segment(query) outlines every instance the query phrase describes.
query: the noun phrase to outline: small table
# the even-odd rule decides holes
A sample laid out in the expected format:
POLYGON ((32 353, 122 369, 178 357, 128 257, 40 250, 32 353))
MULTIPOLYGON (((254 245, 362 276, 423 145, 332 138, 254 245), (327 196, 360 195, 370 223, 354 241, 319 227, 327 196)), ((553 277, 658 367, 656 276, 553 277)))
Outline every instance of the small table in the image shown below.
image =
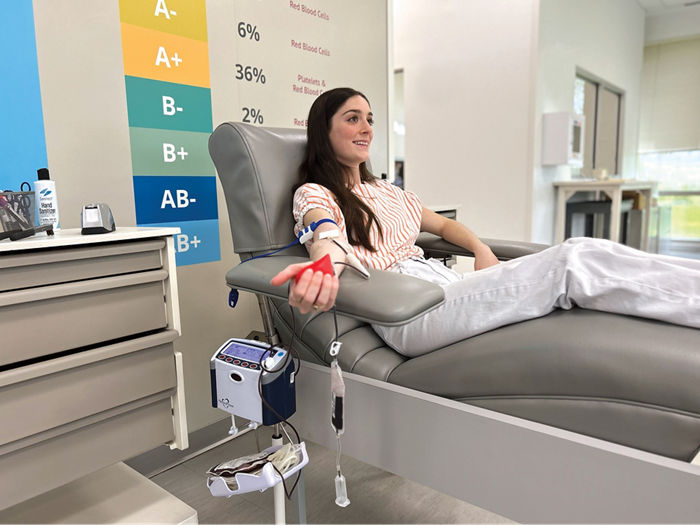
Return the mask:
POLYGON ((641 249, 645 251, 648 249, 649 226, 651 202, 651 198, 656 189, 657 181, 644 181, 624 179, 608 179, 604 180, 588 179, 577 179, 579 180, 557 181, 552 183, 557 189, 556 242, 559 243, 564 241, 566 206, 567 201, 576 193, 581 191, 590 192, 602 192, 611 199, 610 240, 619 242, 620 230, 620 209, 623 191, 636 191, 646 196, 645 209, 645 215, 643 221, 641 249))

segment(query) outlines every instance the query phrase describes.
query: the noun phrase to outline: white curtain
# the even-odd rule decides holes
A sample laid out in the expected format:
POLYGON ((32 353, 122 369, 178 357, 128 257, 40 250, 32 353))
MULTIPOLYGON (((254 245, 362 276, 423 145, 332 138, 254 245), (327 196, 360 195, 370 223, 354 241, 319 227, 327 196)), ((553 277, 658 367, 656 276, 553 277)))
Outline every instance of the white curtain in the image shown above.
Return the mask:
POLYGON ((690 39, 653 45, 645 47, 641 84, 640 131, 639 152, 691 150, 700 149, 700 36, 690 39))

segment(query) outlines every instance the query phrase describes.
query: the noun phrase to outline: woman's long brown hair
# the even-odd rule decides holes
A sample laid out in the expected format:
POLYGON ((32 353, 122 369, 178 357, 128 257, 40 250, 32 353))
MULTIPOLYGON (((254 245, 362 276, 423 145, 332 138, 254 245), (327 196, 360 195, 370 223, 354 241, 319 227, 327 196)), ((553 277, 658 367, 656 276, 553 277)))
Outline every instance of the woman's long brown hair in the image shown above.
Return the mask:
MULTIPOLYGON (((350 88, 336 88, 323 93, 314 101, 309 112, 307 132, 307 145, 304 157, 299 169, 299 182, 293 190, 306 183, 314 183, 322 185, 333 193, 345 219, 348 240, 353 245, 359 245, 371 251, 376 251, 370 240, 371 223, 376 223, 381 239, 382 229, 373 211, 348 188, 348 168, 339 162, 330 142, 331 119, 339 109, 349 98, 359 95, 369 102, 363 93, 350 88)), ((363 183, 375 184, 375 178, 369 171, 364 162, 359 165, 361 179, 363 183)))

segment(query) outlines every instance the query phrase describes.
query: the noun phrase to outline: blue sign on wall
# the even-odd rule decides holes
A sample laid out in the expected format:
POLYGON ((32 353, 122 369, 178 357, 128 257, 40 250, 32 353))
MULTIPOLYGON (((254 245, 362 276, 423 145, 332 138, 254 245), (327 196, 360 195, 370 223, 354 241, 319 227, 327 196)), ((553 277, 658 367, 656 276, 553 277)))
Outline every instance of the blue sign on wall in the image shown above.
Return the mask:
POLYGON ((141 226, 158 227, 180 227, 181 233, 174 236, 174 241, 177 266, 196 264, 220 260, 219 226, 217 218, 212 220, 192 221, 173 223, 140 224, 141 226))
POLYGON ((216 184, 216 178, 212 176, 134 176, 133 180, 136 208, 136 218, 139 225, 168 222, 166 223, 200 220, 218 219, 216 184))
POLYGON ((19 190, 22 181, 36 181, 36 169, 47 166, 47 158, 38 68, 32 0, 14 0, 0 3, 0 96, 0 113, 2 117, 2 124, 0 128, 0 189, 19 190))

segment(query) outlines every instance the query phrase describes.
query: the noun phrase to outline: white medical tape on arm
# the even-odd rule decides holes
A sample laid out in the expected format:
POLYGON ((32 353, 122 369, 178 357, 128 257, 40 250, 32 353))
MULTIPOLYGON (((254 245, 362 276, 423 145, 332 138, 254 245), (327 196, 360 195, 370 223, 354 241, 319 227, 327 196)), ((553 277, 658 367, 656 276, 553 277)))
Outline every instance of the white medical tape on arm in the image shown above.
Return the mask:
POLYGON ((334 229, 332 230, 327 230, 319 233, 318 238, 319 240, 326 239, 330 239, 338 237, 340 235, 340 231, 338 229, 334 229))

